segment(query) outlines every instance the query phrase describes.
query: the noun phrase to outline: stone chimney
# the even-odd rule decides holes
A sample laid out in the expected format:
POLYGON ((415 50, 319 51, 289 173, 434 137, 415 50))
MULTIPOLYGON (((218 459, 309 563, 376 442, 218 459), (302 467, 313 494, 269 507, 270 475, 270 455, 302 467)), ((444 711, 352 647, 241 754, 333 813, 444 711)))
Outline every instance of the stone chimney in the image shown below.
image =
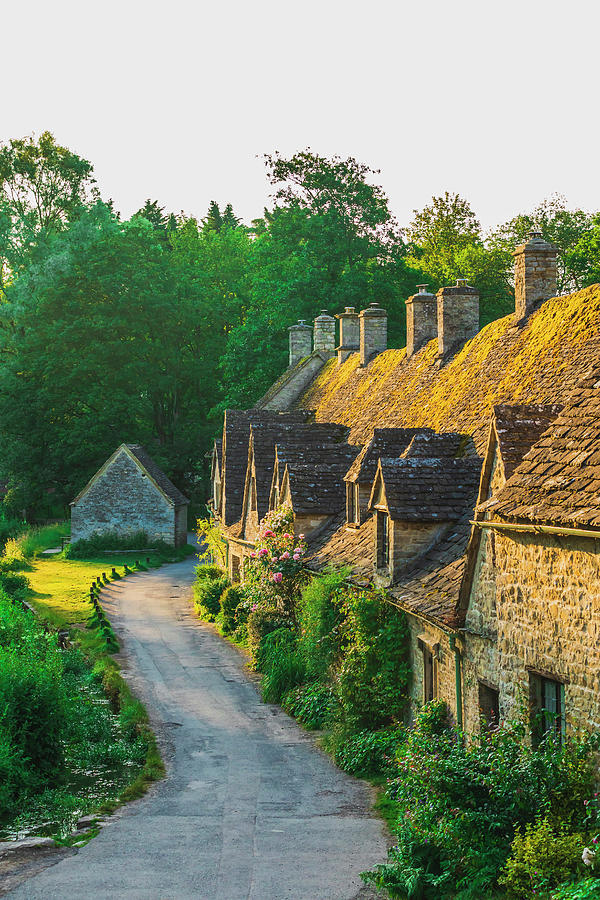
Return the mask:
POLYGON ((515 311, 516 319, 520 321, 528 316, 533 309, 543 301, 556 295, 557 289, 557 248, 543 239, 540 231, 532 230, 527 242, 517 247, 513 253, 515 264, 515 311))
POLYGON ((311 327, 305 324, 305 320, 299 320, 297 325, 290 326, 288 329, 289 333, 289 366, 292 367, 296 365, 303 359, 311 354, 312 350, 312 331, 311 327))
POLYGON ((444 356, 453 349, 458 349, 479 331, 479 297, 477 289, 468 285, 466 279, 458 279, 456 286, 441 288, 437 293, 437 316, 438 350, 440 356, 444 356))
POLYGON ((326 310, 321 310, 320 315, 314 319, 314 351, 319 351, 333 354, 335 351, 335 318, 329 315, 326 310))
POLYGON ((418 292, 407 299, 406 304, 407 337, 406 354, 408 359, 437 335, 437 303, 436 296, 427 290, 428 284, 417 285, 418 292))
POLYGON ((364 367, 378 354, 387 349, 387 312, 375 303, 371 303, 367 309, 361 311, 359 315, 360 329, 360 366, 364 367))
POLYGON ((360 347, 360 332, 359 317, 354 307, 346 307, 344 312, 336 316, 339 321, 339 345, 337 349, 338 359, 338 365, 342 364, 352 352, 358 351, 360 347))

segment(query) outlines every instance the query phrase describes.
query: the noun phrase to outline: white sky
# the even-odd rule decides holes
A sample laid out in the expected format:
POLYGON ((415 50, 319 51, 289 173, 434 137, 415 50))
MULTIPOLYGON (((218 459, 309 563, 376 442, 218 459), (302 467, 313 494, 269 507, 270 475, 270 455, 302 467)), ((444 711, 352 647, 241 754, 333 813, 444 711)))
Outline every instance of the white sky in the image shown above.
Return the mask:
POLYGON ((127 216, 151 197, 168 210, 203 216, 211 199, 231 203, 246 222, 262 213, 269 191, 260 154, 278 149, 286 155, 308 146, 323 155, 352 155, 381 171, 380 180, 402 225, 435 194, 454 190, 469 200, 485 226, 504 221, 555 192, 564 193, 572 206, 600 210, 599 139, 600 123, 599 4, 593 0, 412 0, 278 0, 187 2, 183 0, 34 0, 28 3, 4 2, 1 16, 3 89, 0 98, 0 141, 46 130, 93 163, 101 193, 127 216))

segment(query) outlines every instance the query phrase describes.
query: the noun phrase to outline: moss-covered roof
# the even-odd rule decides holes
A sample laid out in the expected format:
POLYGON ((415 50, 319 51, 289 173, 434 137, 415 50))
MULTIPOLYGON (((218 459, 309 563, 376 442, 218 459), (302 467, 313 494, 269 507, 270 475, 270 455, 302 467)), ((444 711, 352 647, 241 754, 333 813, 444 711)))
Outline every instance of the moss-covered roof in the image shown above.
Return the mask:
POLYGON ((328 361, 298 403, 301 408, 315 410, 317 421, 338 421, 351 427, 350 441, 357 444, 368 441, 376 427, 430 427, 438 431, 458 431, 472 436, 478 453, 483 455, 492 408, 496 403, 556 403, 564 405, 570 392, 600 356, 600 284, 579 292, 548 300, 522 324, 517 324, 513 315, 492 322, 474 337, 446 365, 439 364, 437 341, 432 341, 407 361, 405 349, 387 351, 379 355, 365 368, 359 368, 359 354, 353 354, 339 367, 336 358, 328 361))

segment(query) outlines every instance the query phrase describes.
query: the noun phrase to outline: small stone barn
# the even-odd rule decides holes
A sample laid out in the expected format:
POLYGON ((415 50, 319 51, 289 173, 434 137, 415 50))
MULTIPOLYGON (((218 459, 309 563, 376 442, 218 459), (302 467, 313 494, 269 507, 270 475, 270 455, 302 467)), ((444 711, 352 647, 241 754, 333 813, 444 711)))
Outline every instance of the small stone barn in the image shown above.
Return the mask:
POLYGON ((71 504, 71 542, 89 538, 94 534, 112 532, 124 535, 145 531, 150 539, 163 541, 174 546, 186 545, 187 537, 187 508, 189 501, 175 486, 156 464, 141 445, 122 444, 92 478, 71 504))

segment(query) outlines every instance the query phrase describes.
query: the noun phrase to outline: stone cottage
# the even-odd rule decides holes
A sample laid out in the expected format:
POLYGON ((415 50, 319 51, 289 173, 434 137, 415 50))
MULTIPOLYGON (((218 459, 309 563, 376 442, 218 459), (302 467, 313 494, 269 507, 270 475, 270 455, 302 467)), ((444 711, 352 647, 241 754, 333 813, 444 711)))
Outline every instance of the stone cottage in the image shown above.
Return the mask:
MULTIPOLYGON (((187 509, 189 501, 175 486, 156 464, 142 446, 134 444, 122 444, 96 473, 71 504, 71 542, 108 532, 114 532, 123 536, 143 531, 153 540, 162 541, 174 546, 184 546, 187 541, 187 509)), ((218 474, 213 468, 213 478, 218 474)))
POLYGON ((254 420, 280 423, 271 432, 266 470, 259 479, 266 485, 271 470, 268 506, 273 509, 285 496, 299 512, 308 500, 316 506, 332 489, 323 465, 331 440, 315 441, 302 464, 294 461, 294 434, 322 425, 347 427, 344 443, 357 451, 344 474, 339 464, 337 504, 322 507, 318 527, 309 535, 309 566, 317 571, 327 565, 350 565, 355 585, 384 588, 385 599, 405 612, 409 625, 413 707, 439 696, 447 701, 457 723, 471 731, 514 714, 521 701, 530 706, 532 725, 551 721, 559 734, 578 726, 598 727, 600 712, 598 640, 599 629, 600 461, 600 285, 556 298, 556 250, 535 232, 515 252, 515 312, 479 330, 478 291, 463 280, 432 295, 423 284, 407 302, 407 348, 387 349, 386 312, 375 304, 358 313, 351 307, 338 315, 340 342, 335 341, 335 318, 324 312, 315 319, 312 349, 306 324, 290 328, 290 367, 251 411, 227 413, 223 436, 222 474, 223 492, 218 516, 225 539, 240 568, 255 539, 241 518, 254 420), (300 465, 293 492, 294 466, 300 465), (227 458, 226 441, 235 451, 227 458))

